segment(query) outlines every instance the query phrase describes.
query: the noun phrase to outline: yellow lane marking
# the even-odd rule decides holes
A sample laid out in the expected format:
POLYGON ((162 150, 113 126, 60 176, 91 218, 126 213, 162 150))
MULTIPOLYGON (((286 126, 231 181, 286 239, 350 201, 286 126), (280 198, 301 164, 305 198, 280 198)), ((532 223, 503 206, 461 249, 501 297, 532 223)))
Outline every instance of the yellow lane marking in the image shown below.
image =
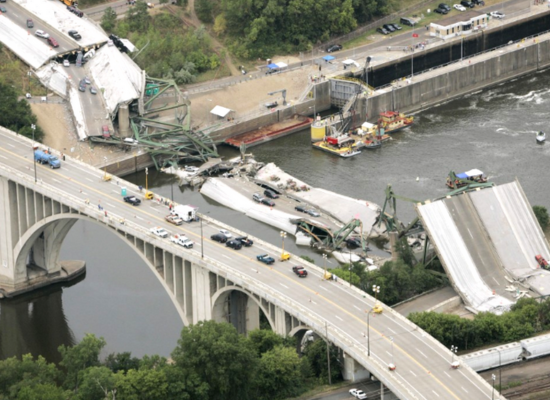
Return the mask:
MULTIPOLYGON (((275 272, 288 281, 300 286, 310 292, 316 295, 359 322, 366 327, 367 325, 362 319, 356 316, 324 296, 302 284, 294 279, 292 279, 285 275, 280 271, 271 267, 270 269, 275 272)), ((451 395, 456 399, 460 399, 455 393, 436 377, 426 368, 411 355, 398 345, 394 343, 394 346, 429 375, 451 395)), ((119 203, 126 205, 124 201, 113 197, 83 183, 80 185, 94 192, 111 199, 119 203)), ((61 174, 53 169, 49 169, 50 172, 62 178, 72 182, 80 184, 81 182, 61 174)), ((141 209, 138 209, 141 213, 149 216, 154 219, 164 221, 164 219, 149 213, 141 209)), ((378 334, 383 339, 389 342, 390 340, 377 329, 370 326, 369 328, 378 334)), ((0 148, 4 151, 26 161, 31 161, 26 158, 3 148, 0 148)), ((242 258, 255 262, 260 262, 240 253, 235 252, 234 254, 242 258)), ((200 238, 200 235, 181 227, 182 230, 200 238)), ((225 249, 225 247, 209 239, 208 240, 213 244, 225 249)), ((49 170, 45 167, 44 168, 47 172, 49 170)))

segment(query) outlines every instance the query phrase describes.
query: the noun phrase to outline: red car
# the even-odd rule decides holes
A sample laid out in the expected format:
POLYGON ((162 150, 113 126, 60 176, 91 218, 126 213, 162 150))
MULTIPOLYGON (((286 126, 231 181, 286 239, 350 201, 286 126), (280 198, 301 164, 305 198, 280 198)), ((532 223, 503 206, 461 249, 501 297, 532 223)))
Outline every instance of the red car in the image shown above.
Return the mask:
POLYGON ((546 260, 540 255, 536 255, 535 258, 541 268, 546 269, 550 269, 549 265, 547 260, 546 260))
POLYGON ((59 45, 57 41, 52 37, 49 37, 47 40, 47 41, 51 46, 55 48, 59 47, 59 45))

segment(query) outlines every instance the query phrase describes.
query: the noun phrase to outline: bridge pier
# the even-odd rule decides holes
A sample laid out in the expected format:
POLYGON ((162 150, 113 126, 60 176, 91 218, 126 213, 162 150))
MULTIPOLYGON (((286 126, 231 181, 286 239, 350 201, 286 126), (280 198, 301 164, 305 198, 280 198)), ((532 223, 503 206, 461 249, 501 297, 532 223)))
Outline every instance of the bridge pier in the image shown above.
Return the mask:
POLYGON ((343 355, 343 364, 342 373, 344 380, 354 382, 361 381, 370 378, 371 375, 369 371, 365 369, 365 368, 349 355, 344 352, 343 355))

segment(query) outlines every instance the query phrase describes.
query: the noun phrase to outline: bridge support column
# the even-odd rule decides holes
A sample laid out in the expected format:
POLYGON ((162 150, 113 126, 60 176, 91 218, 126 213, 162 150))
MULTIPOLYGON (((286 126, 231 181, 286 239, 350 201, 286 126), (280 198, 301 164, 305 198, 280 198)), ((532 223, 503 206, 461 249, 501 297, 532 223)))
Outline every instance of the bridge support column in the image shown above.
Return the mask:
POLYGON ((392 257, 391 256, 392 261, 397 261, 399 257, 396 247, 398 239, 398 233, 396 232, 390 232, 389 235, 390 245, 392 257))
POLYGON ((249 332, 255 329, 259 329, 260 325, 260 307, 252 298, 248 297, 247 303, 246 318, 246 332, 249 332))
POLYGON ((285 337, 287 336, 291 329, 291 324, 286 312, 282 309, 278 307, 275 307, 274 320, 275 325, 275 329, 274 329, 276 333, 285 337))
POLYGON ((344 353, 343 361, 344 360, 342 372, 344 380, 353 382, 360 381, 365 379, 370 378, 370 372, 368 371, 358 363, 352 357, 346 353, 344 353))
POLYGON ((212 309, 210 288, 209 275, 209 271, 195 264, 191 264, 191 292, 187 292, 193 294, 192 308, 193 307, 192 323, 195 324, 200 321, 212 319, 212 309))
POLYGON ((120 137, 124 138, 132 136, 129 128, 130 124, 129 119, 129 108, 127 104, 124 104, 119 107, 118 113, 119 133, 120 137))
POLYGON ((16 273, 13 249, 19 237, 17 218, 19 213, 15 212, 17 205, 16 199, 9 195, 13 185, 9 183, 8 178, 0 177, 0 265, 0 286, 9 285, 14 286, 17 281, 24 281, 26 278, 26 269, 21 270, 16 273))

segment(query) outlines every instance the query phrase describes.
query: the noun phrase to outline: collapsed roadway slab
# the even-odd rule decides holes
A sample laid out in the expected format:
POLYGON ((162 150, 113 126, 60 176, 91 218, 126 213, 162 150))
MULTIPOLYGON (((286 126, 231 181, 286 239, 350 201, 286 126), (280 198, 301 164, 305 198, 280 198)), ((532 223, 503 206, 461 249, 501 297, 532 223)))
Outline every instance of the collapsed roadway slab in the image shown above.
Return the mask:
POLYGON ((455 289, 467 305, 478 311, 488 311, 499 313, 507 309, 519 298, 525 295, 550 295, 550 271, 541 270, 534 256, 541 254, 547 260, 550 255, 550 248, 518 181, 507 184, 462 193, 417 206, 417 212, 455 289))

